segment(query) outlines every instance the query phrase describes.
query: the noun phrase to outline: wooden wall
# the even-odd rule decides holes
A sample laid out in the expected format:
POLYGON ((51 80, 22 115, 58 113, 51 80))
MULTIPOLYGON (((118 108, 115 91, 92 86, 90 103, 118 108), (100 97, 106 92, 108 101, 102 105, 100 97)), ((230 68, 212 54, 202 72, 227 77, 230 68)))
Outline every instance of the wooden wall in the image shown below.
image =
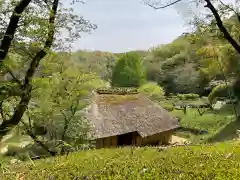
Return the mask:
MULTIPOLYGON (((157 134, 154 134, 154 135, 143 138, 139 135, 138 134, 133 136, 133 145, 139 146, 143 146, 147 145, 156 144, 158 141, 158 145, 167 144, 171 141, 171 139, 173 131, 169 131, 161 133, 157 134)), ((113 136, 111 137, 104 138, 98 139, 96 141, 96 148, 106 148, 117 147, 118 145, 117 138, 118 140, 117 136, 113 136)))
POLYGON ((110 137, 98 139, 96 141, 96 148, 104 148, 117 147, 117 136, 112 136, 110 137))

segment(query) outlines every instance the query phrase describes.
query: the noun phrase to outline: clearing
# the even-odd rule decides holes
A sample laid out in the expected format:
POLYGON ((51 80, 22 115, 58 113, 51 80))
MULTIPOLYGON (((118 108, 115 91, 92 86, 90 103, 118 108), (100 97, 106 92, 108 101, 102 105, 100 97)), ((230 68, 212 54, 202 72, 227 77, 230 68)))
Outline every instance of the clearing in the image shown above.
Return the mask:
MULTIPOLYGON (((227 104, 219 109, 212 109, 214 110, 204 108, 200 110, 205 113, 201 116, 196 108, 187 108, 186 115, 182 110, 176 109, 172 109, 170 110, 173 115, 180 118, 180 122, 181 128, 177 133, 176 131, 176 136, 182 137, 187 139, 193 144, 205 143, 212 142, 219 142, 231 140, 236 138, 236 130, 240 129, 240 121, 236 121, 236 117, 234 113, 234 110, 232 105, 227 104)), ((181 101, 177 99, 173 99, 160 101, 160 104, 164 107, 171 107, 173 103, 198 104, 202 104, 207 99, 205 98, 199 99, 194 101, 184 100, 186 101, 181 101)))

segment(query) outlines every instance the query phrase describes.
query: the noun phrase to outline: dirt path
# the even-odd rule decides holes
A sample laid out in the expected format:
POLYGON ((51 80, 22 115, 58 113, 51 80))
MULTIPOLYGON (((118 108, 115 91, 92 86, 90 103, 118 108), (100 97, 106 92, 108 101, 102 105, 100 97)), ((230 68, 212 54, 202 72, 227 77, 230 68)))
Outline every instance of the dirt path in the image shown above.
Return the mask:
POLYGON ((188 142, 189 142, 189 140, 181 137, 175 136, 173 134, 171 143, 174 144, 184 144, 188 142))

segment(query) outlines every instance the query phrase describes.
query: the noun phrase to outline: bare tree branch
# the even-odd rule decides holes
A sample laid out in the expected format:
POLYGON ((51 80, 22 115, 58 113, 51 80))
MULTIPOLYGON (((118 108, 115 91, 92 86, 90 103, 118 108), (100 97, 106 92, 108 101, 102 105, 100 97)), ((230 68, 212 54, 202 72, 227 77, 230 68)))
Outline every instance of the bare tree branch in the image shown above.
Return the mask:
POLYGON ((29 127, 25 122, 21 121, 21 122, 24 126, 25 131, 34 141, 36 143, 39 145, 47 152, 52 156, 55 156, 57 153, 50 150, 43 142, 39 140, 37 136, 31 131, 33 130, 29 128, 29 127))
MULTIPOLYGON (((211 0, 204 0, 207 4, 206 3, 205 7, 209 8, 215 18, 218 27, 223 34, 225 39, 229 40, 228 41, 234 48, 239 54, 240 52, 240 46, 233 38, 223 24, 223 23, 219 14, 217 10, 213 5, 211 2, 211 0)), ((151 3, 146 0, 142 0, 145 4, 155 9, 162 9, 168 7, 177 3, 181 1, 182 0, 176 0, 163 6, 158 6, 153 4, 155 3, 151 3)))
POLYGON ((223 24, 223 23, 217 10, 213 5, 210 0, 205 0, 206 3, 208 3, 204 6, 210 9, 210 10, 213 14, 216 20, 217 24, 218 27, 223 34, 224 36, 234 48, 239 54, 240 52, 240 46, 232 37, 228 31, 223 24))
POLYGON ((183 0, 176 0, 172 2, 162 6, 153 5, 155 4, 149 2, 146 0, 142 0, 142 2, 150 7, 151 7, 156 10, 159 9, 163 9, 173 5, 181 1, 183 0))
POLYGON ((233 8, 228 5, 227 5, 220 0, 219 1, 222 5, 226 7, 230 10, 234 12, 237 16, 239 23, 240 21, 240 13, 239 13, 233 8))

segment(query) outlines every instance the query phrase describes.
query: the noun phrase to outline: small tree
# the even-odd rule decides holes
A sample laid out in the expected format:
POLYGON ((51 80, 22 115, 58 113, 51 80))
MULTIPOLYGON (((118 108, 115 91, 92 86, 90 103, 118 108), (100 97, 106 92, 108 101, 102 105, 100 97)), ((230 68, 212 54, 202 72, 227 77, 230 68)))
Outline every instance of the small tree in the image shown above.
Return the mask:
POLYGON ((75 62, 70 55, 57 55, 53 54, 48 56, 48 59, 44 59, 41 64, 42 70, 40 70, 41 77, 35 77, 33 80, 33 89, 32 96, 28 110, 21 122, 24 132, 32 138, 35 143, 29 151, 32 151, 34 154, 43 155, 47 152, 54 156, 58 153, 63 154, 70 149, 75 150, 84 143, 88 143, 88 139, 91 134, 89 127, 88 121, 86 120, 82 111, 89 103, 91 98, 90 94, 93 89, 105 86, 105 82, 103 81, 97 76, 91 72, 85 73, 82 69, 79 63, 75 62), (34 147, 40 147, 39 152, 35 152, 34 147))
POLYGON ((165 92, 164 92, 163 88, 162 88, 155 82, 149 82, 143 85, 139 88, 139 92, 140 92, 146 95, 155 100, 158 100, 164 97, 165 92))
POLYGON ((121 56, 118 60, 113 70, 111 82, 112 86, 119 87, 138 87, 145 82, 146 78, 146 74, 142 59, 136 53, 130 52, 121 56))

